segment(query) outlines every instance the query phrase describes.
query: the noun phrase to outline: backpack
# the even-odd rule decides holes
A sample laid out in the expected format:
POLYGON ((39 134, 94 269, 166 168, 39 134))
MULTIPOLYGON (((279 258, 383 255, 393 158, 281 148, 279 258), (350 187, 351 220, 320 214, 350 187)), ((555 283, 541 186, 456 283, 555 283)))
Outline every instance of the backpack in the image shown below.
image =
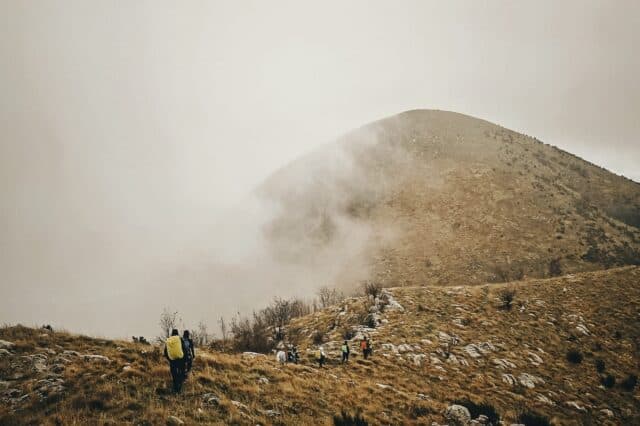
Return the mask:
POLYGON ((191 356, 191 344, 190 340, 186 339, 184 339, 184 344, 186 351, 186 355, 189 359, 191 356))
POLYGON ((167 354, 170 360, 182 359, 184 356, 182 345, 182 339, 178 336, 171 336, 166 340, 166 344, 167 354))

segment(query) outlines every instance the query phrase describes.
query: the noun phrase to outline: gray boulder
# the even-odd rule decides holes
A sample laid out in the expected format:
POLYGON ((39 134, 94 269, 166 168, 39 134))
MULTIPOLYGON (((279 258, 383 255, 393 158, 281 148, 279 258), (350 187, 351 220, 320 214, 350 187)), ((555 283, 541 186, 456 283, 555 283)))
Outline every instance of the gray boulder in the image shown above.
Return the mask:
POLYGON ((454 404, 448 407, 445 413, 445 417, 451 426, 468 426, 471 421, 471 416, 469 411, 466 407, 459 405, 454 404))
POLYGON ((2 340, 0 340, 0 349, 11 349, 16 345, 13 343, 8 341, 2 340))
POLYGON ((167 425, 173 426, 174 425, 181 425, 185 424, 185 422, 179 418, 175 416, 169 416, 167 419, 167 425))

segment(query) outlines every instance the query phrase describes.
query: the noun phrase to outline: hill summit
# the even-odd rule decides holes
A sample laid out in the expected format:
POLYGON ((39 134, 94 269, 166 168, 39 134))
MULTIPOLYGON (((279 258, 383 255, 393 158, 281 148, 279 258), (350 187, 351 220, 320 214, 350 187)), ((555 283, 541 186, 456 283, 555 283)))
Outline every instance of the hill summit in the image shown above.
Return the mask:
POLYGON ((364 126, 281 169, 265 182, 258 192, 279 207, 277 216, 266 226, 266 234, 274 256, 283 262, 335 265, 335 281, 344 285, 368 278, 388 286, 501 282, 528 277, 542 277, 640 263, 640 184, 610 172, 536 139, 479 119, 457 113, 431 110, 417 110, 403 113, 364 126))

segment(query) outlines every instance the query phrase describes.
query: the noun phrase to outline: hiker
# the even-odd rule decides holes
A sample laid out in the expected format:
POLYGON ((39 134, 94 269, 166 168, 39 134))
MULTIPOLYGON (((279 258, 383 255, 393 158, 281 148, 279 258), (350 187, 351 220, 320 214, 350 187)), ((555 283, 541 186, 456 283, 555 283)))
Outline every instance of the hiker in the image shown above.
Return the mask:
POLYGON ((288 359, 289 362, 294 362, 292 363, 298 364, 299 359, 299 355, 297 347, 295 345, 293 346, 292 346, 289 352, 288 359))
POLYGON ((361 340, 360 347, 361 348, 365 361, 368 357, 369 353, 369 344, 368 339, 367 337, 363 337, 362 342, 361 340))
POLYGON ((276 352, 276 361, 282 364, 286 363, 287 359, 287 356, 285 352, 286 351, 280 350, 276 352))
POLYGON ((347 341, 345 340, 343 345, 342 346, 342 363, 348 362, 349 355, 350 351, 349 346, 347 341))
POLYGON ((190 332, 188 330, 184 330, 183 335, 183 339, 184 345, 186 349, 185 358, 185 376, 191 371, 192 365, 195 358, 195 347, 193 341, 190 336, 190 332))
POLYGON ((169 362, 170 369, 173 382, 173 389, 175 393, 179 393, 185 378, 185 356, 187 352, 184 342, 180 336, 177 329, 172 329, 171 336, 166 339, 164 354, 169 362))
POLYGON ((322 368, 325 362, 326 358, 326 356, 324 350, 322 346, 320 346, 317 353, 318 363, 319 363, 319 367, 322 368))

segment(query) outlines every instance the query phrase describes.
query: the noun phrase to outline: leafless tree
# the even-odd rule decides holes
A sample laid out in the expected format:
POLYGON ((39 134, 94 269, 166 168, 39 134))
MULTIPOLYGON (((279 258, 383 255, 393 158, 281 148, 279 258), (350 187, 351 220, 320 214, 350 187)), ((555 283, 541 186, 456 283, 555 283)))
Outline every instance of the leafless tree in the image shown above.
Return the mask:
POLYGON ((191 331, 191 336, 195 344, 200 347, 208 345, 211 338, 211 336, 208 330, 207 325, 202 321, 200 321, 196 329, 191 331))
POLYGON ((168 338, 171 334, 172 329, 176 328, 179 320, 179 314, 177 311, 173 312, 165 307, 160 317, 159 324, 161 328, 161 334, 160 338, 164 339, 168 338))
POLYGON ((322 308, 324 308, 340 303, 344 298, 343 294, 336 289, 335 288, 331 288, 327 286, 323 286, 317 292, 320 304, 322 308))

